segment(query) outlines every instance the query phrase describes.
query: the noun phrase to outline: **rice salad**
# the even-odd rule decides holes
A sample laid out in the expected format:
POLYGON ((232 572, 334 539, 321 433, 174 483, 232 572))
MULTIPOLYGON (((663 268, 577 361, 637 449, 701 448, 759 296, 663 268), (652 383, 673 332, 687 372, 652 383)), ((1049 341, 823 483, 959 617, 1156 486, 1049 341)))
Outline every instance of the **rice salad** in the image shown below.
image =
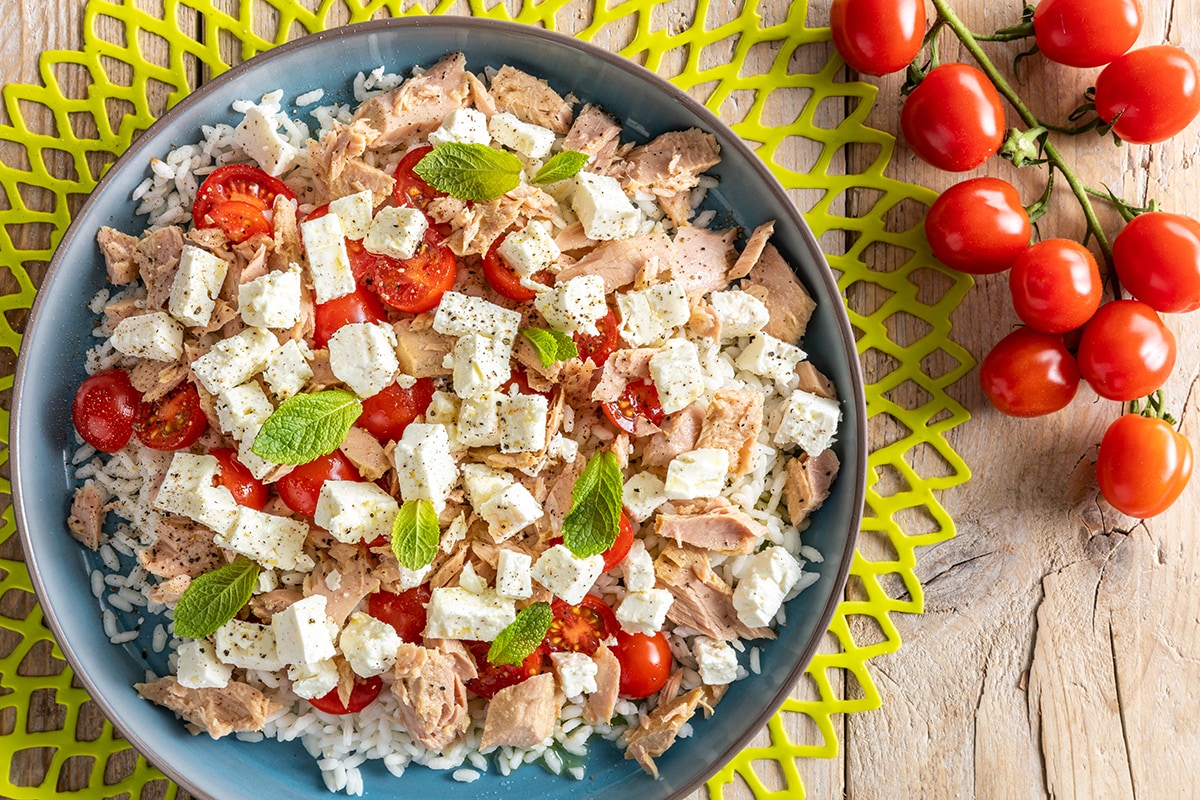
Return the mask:
POLYGON ((771 221, 752 231, 713 228, 714 212, 700 210, 720 156, 715 136, 698 129, 668 132, 641 144, 626 139, 619 120, 511 66, 471 73, 461 53, 401 76, 379 69, 357 75, 353 103, 328 105, 320 87, 286 101, 279 91, 233 105, 241 122, 203 127, 198 141, 155 159, 135 195, 146 229, 98 233, 110 284, 88 306, 98 319, 72 411, 78 442, 69 529, 104 562, 90 579, 112 642, 146 641, 167 669, 136 685, 143 697, 178 714, 195 734, 303 742, 331 791, 363 793, 362 763, 377 758, 396 777, 415 762, 467 781, 537 763, 557 774, 583 780, 593 736, 608 739, 655 776, 655 758, 690 732, 696 710, 711 714, 729 684, 760 671, 758 645, 786 623, 786 602, 818 579, 805 565, 822 558, 801 536, 838 473, 832 445, 842 413, 832 383, 810 364, 800 345, 815 304, 771 242, 771 221))

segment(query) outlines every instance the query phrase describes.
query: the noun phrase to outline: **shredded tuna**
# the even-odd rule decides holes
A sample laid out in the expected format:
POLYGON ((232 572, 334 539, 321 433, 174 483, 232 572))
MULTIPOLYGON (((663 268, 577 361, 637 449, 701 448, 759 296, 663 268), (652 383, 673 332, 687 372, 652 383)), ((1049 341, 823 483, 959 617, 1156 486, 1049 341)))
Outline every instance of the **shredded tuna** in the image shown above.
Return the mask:
POLYGON ((720 342, 721 326, 721 321, 712 305, 699 295, 693 294, 690 300, 690 315, 687 325, 689 331, 697 336, 708 338, 716 342, 720 342))
POLYGON ((453 639, 426 639, 424 643, 426 647, 437 651, 451 659, 455 674, 465 683, 478 677, 478 671, 475 659, 461 640, 453 639))
POLYGON ((487 252, 496 239, 510 227, 520 215, 525 200, 506 195, 499 198, 469 206, 454 220, 449 224, 455 228, 446 240, 446 245, 457 255, 481 255, 487 252))
POLYGON ((191 583, 191 577, 187 575, 177 575, 152 586, 149 592, 149 596, 152 601, 168 605, 173 605, 178 602, 191 583))
POLYGON ((714 393, 706 413, 702 431, 696 444, 697 448, 723 448, 730 454, 730 473, 735 476, 741 476, 750 471, 754 462, 754 450, 763 424, 763 394, 754 390, 719 390, 714 393))
POLYGON ((214 541, 214 533, 210 529, 181 517, 164 517, 159 518, 155 531, 157 538, 155 544, 138 552, 138 560, 149 573, 162 577, 173 577, 179 575, 187 575, 193 578, 225 564, 222 550, 214 541))
POLYGON ((714 639, 728 641, 738 638, 774 638, 774 633, 768 628, 748 628, 738 617, 733 604, 731 588, 711 569, 708 552, 691 546, 668 544, 654 562, 656 578, 659 585, 670 590, 674 599, 667 613, 668 619, 677 625, 693 628, 714 639))
POLYGON ((133 256, 140 277, 147 288, 146 304, 149 309, 164 310, 169 299, 175 274, 178 267, 183 245, 182 230, 174 225, 147 232, 137 244, 133 256))
POLYGON ((298 226, 296 201, 281 195, 276 196, 273 204, 272 221, 274 246, 269 254, 269 266, 272 271, 287 270, 292 263, 299 263, 301 256, 301 243, 298 226))
POLYGON ((249 602, 249 607, 254 616, 264 623, 268 622, 274 615, 282 611, 303 598, 303 594, 299 590, 292 588, 280 588, 265 593, 252 596, 249 602))
POLYGON ((615 350, 605 362, 602 368, 599 380, 591 394, 591 400, 598 402, 616 402, 630 382, 650 378, 649 361, 658 351, 653 348, 635 348, 615 350))
POLYGON ((409 735, 428 748, 440 751, 459 740, 470 725, 466 690, 453 656, 418 645, 405 643, 399 647, 393 672, 394 681, 391 689, 397 700, 399 717, 409 735))
POLYGON ((563 252, 595 247, 599 243, 594 240, 588 238, 584 232, 582 223, 575 221, 555 234, 555 245, 563 252))
POLYGON ((97 241, 104 258, 109 281, 116 285, 124 285, 134 282, 139 275, 134 259, 134 253, 138 243, 137 238, 107 226, 102 226, 97 233, 97 241))
POLYGON ((510 113, 525 122, 547 128, 560 135, 568 132, 572 120, 571 106, 543 80, 504 64, 491 80, 489 90, 498 111, 510 113))
POLYGON ((261 730, 266 720, 280 708, 279 704, 269 698, 258 689, 242 682, 232 680, 223 688, 190 689, 180 685, 176 677, 167 676, 150 683, 137 683, 134 687, 141 696, 174 712, 201 731, 208 733, 215 740, 232 733, 261 730))
POLYGON ((681 688, 684 675, 684 668, 677 668, 670 673, 666 682, 658 693, 656 705, 664 705, 675 699, 678 695, 681 688))
POLYGON ((545 672, 499 690, 489 702, 480 745, 481 750, 506 745, 517 747, 532 747, 546 740, 553 732, 562 702, 554 674, 545 672))
POLYGON ((450 374, 451 370, 447 369, 443 364, 446 355, 451 354, 456 339, 436 332, 432 328, 416 329, 411 318, 405 318, 395 322, 393 326, 397 339, 396 354, 402 373, 418 378, 433 377, 450 374))
POLYGON ((461 53, 455 53, 443 59, 424 72, 390 91, 370 99, 361 105, 354 116, 356 121, 363 120, 373 132, 372 146, 377 147, 395 145, 406 139, 427 134, 436 129, 450 112, 465 105, 471 91, 465 68, 465 56, 461 53))
POLYGON ((759 298, 767 307, 771 319, 763 330, 768 334, 788 343, 800 342, 816 305, 791 268, 773 245, 768 244, 742 288, 759 298))
POLYGON ((367 190, 371 190, 374 204, 379 204, 390 196, 394 183, 393 177, 363 161, 361 157, 374 133, 369 123, 357 119, 349 126, 338 124, 319 140, 309 140, 309 162, 322 198, 330 200, 367 190))
POLYGON ((752 552, 768 533, 765 527, 720 497, 712 500, 675 505, 679 513, 662 513, 655 519, 655 532, 680 544, 690 544, 697 547, 728 554, 744 554, 752 552))
POLYGON ((93 483, 87 482, 75 491, 67 524, 69 530, 76 539, 91 550, 98 550, 107 511, 105 507, 107 500, 105 493, 93 483))
POLYGON ((658 771, 653 759, 660 756, 673 745, 683 725, 690 720, 698 707, 702 707, 708 717, 728 687, 706 685, 697 687, 666 704, 660 705, 643 717, 639 726, 628 734, 626 758, 636 760, 643 769, 657 779, 658 771))
POLYGON ((366 596, 379 590, 380 580, 372 574, 372 566, 356 546, 335 542, 330 547, 326 558, 321 559, 316 569, 305 576, 303 587, 304 596, 319 594, 327 597, 326 612, 329 617, 340 629, 351 613, 366 596), (330 587, 328 577, 335 569, 339 574, 335 589, 330 587))
POLYGON ((142 299, 134 297, 128 297, 110 302, 104 307, 105 325, 110 332, 123 320, 147 312, 144 307, 145 303, 142 299))
POLYGON ((634 148, 625 159, 628 178, 628 190, 647 189, 657 194, 670 194, 689 191, 697 185, 699 174, 719 163, 720 148, 714 136, 697 128, 667 132, 644 145, 634 148))
POLYGON ((663 233, 653 233, 645 236, 603 242, 570 267, 558 273, 557 281, 561 282, 583 275, 598 275, 604 280, 606 294, 633 282, 648 260, 657 257, 660 266, 675 264, 672 241, 663 233))
POLYGON ((827 399, 837 399, 836 390, 834 384, 808 361, 804 360, 798 363, 795 371, 799 379, 797 388, 827 399))
POLYGON ((497 112, 495 101, 481 80, 469 71, 467 77, 469 88, 469 101, 472 106, 489 118, 497 112))
POLYGON ((597 690, 588 696, 583 714, 585 720, 590 724, 608 723, 612 717, 619 694, 620 672, 620 663, 615 654, 604 644, 600 645, 593 657, 598 667, 596 677, 597 690))
POLYGON ((747 276, 758 262, 770 236, 773 234, 775 221, 771 220, 757 227, 748 239, 746 244, 727 276, 728 281, 737 280, 747 276))
POLYGON ((146 359, 142 359, 129 372, 130 382, 142 395, 143 400, 149 402, 162 398, 186 379, 190 369, 182 363, 167 363, 146 359))
POLYGON ((361 428, 354 426, 349 429, 339 449, 354 465, 365 480, 373 481, 383 476, 392 467, 382 446, 376 438, 361 428))
POLYGON ((592 157, 587 169, 594 172, 601 172, 611 164, 616 154, 622 128, 616 121, 596 105, 587 104, 581 110, 564 139, 562 149, 586 153, 592 157))
POLYGON ((577 410, 586 407, 593 391, 599 370, 592 360, 583 361, 573 359, 564 363, 559 376, 560 390, 565 399, 565 404, 577 410))
POLYGON ((239 285, 248 283, 267 274, 270 270, 267 263, 267 248, 265 244, 259 246, 238 277, 239 285))
POLYGON ((643 451, 642 458, 643 465, 649 467, 667 467, 674 458, 683 453, 696 449, 705 418, 705 412, 700 406, 693 404, 670 416, 661 424, 661 431, 651 436, 643 451))
POLYGON ((718 231, 702 228, 688 227, 679 230, 674 241, 676 264, 672 270, 673 277, 681 282, 689 296, 725 289, 728 285, 727 274, 733 261, 734 250, 732 244, 738 232, 735 228, 718 231))
POLYGON ((831 486, 840 468, 840 463, 835 453, 828 449, 814 457, 804 454, 787 462, 787 482, 784 488, 789 517, 793 525, 799 525, 814 511, 822 505, 829 495, 831 486))

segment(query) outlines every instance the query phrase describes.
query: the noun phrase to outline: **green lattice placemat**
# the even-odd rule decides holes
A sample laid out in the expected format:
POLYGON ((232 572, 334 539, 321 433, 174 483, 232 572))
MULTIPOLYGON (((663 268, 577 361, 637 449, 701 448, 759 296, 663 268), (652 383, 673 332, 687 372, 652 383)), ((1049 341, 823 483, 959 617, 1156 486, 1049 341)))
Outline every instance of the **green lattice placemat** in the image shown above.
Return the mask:
MULTIPOLYGON (((739 775, 758 797, 804 797, 800 759, 835 757, 840 749, 833 716, 879 707, 880 700, 867 662, 902 645, 891 614, 923 611, 923 591, 914 573, 915 548, 951 538, 955 527, 934 493, 966 481, 969 471, 943 435, 969 417, 946 389, 974 366, 971 356, 950 338, 949 318, 971 281, 935 265, 915 215, 904 207, 931 203, 932 192, 885 177, 894 139, 864 124, 877 90, 868 84, 839 82, 841 63, 829 43, 829 29, 806 27, 807 3, 748 0, 733 20, 711 25, 713 0, 698 0, 685 26, 679 24, 680 2, 629 0, 613 8, 565 0, 526 2, 516 14, 489 0, 443 1, 428 10, 410 0, 320 0, 315 12, 295 0, 229 0, 222 11, 213 0, 165 0, 158 14, 139 9, 133 0, 117 3, 91 0, 85 9, 83 51, 48 51, 39 62, 42 85, 7 85, 2 95, 10 123, 0 127, 0 139, 19 148, 28 161, 0 164, 0 181, 6 202, 0 209, 0 262, 10 269, 18 288, 0 297, 4 312, 29 309, 37 287, 30 274, 48 260, 70 221, 69 197, 87 195, 99 180, 99 172, 153 121, 156 104, 179 102, 190 91, 198 64, 214 75, 232 66, 221 55, 220 42, 239 42, 242 60, 288 40, 339 24, 410 14, 463 13, 573 31, 584 40, 617 30, 622 55, 639 61, 705 102, 749 142, 797 199, 839 276, 867 370, 866 400, 872 435, 866 514, 847 592, 832 621, 827 645, 810 665, 801 688, 768 725, 770 746, 747 748, 707 784, 714 798, 739 775), (796 119, 776 120, 769 100, 780 91, 808 98, 796 119), (51 230, 46 249, 17 249, 13 232, 33 223, 51 230), (66 97, 57 77, 67 68, 87 70, 91 85, 83 96, 66 97), (921 320, 926 333, 915 341, 896 341, 891 332, 902 315, 921 320), (170 48, 164 63, 148 62, 138 47, 141 36, 159 36, 170 48), (818 108, 829 101, 850 109, 837 126, 817 125, 818 108), (800 741, 790 737, 783 720, 791 713, 805 716, 814 734, 800 741), (52 114, 54 130, 33 130, 25 120, 29 107, 52 114), (803 167, 793 154, 798 136, 818 155, 803 167), (95 122, 95 133, 79 135, 76 114, 95 122), (772 762, 779 767, 770 777, 757 771, 772 762), (113 124, 110 108, 128 109, 113 124), (52 198, 43 204, 27 203, 26 196, 52 198), (705 60, 708 47, 726 56, 705 60), (799 197, 816 197, 808 209, 799 197), (779 8, 780 19, 763 19, 779 8)), ((136 798, 167 781, 106 724, 99 739, 77 742, 75 731, 91 705, 85 692, 72 686, 70 667, 45 677, 21 668, 33 652, 47 648, 61 660, 35 603, 26 566, 19 559, 0 559, 0 595, 11 610, 0 621, 20 641, 0 659, 0 748, 10 763, 21 753, 35 752, 45 762, 45 780, 34 786, 12 785, 8 768, 0 777, 0 792, 16 800, 54 795, 61 774, 81 758, 91 764, 88 787, 74 796, 136 798), (29 731, 30 709, 57 703, 58 730, 29 731)), ((0 552, 15 553, 15 529, 11 507, 5 507, 0 528, 0 552)), ((16 353, 20 339, 8 314, 0 315, 0 347, 16 353)), ((7 462, 7 410, 0 412, 0 463, 7 462)), ((0 376, 0 394, 11 391, 12 375, 0 376)), ((176 786, 165 785, 166 797, 176 797, 176 786)))

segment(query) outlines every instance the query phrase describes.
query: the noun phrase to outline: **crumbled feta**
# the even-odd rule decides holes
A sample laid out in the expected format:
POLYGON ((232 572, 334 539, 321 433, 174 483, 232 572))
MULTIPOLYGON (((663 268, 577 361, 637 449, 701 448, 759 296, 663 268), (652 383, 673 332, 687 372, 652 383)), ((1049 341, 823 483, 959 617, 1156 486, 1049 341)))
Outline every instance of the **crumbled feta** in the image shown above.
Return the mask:
POLYGON ((299 697, 310 700, 322 697, 335 689, 339 678, 336 664, 333 659, 327 659, 319 662, 308 664, 293 664, 288 667, 287 674, 292 683, 292 691, 299 697))
POLYGON ((345 235, 339 217, 335 214, 326 214, 320 217, 306 220, 299 225, 308 259, 316 303, 320 304, 354 292, 356 284, 345 243, 345 235))
POLYGON ((593 658, 582 652, 556 652, 550 654, 563 696, 567 698, 574 698, 597 691, 598 664, 593 658))
POLYGON ((463 565, 458 575, 460 586, 474 594, 481 594, 489 588, 486 581, 477 573, 472 562, 468 560, 463 565))
POLYGON ((271 626, 234 619, 219 627, 213 636, 216 656, 223 663, 241 668, 274 671, 282 668, 285 664, 278 656, 275 637, 271 626))
POLYGON ((187 517, 220 533, 228 531, 234 524, 240 508, 227 488, 222 485, 214 486, 219 469, 219 463, 215 457, 207 455, 197 455, 178 450, 173 456, 171 463, 154 499, 154 507, 159 510, 187 517))
POLYGON ((640 523, 650 518, 654 511, 667 500, 664 482, 650 471, 644 471, 632 475, 625 483, 623 489, 623 504, 630 517, 636 522, 640 523))
POLYGON ((675 500, 718 497, 724 488, 729 470, 730 460, 728 451, 722 448, 703 448, 679 454, 669 463, 664 488, 664 493, 668 499, 675 500))
POLYGON ((303 545, 308 533, 308 523, 299 520, 268 514, 249 507, 241 506, 234 524, 228 532, 215 537, 216 543, 228 550, 244 555, 265 567, 289 570, 295 569, 298 556, 302 553, 303 545))
POLYGON ((244 118, 234 131, 234 142, 269 175, 277 177, 286 172, 295 164, 300 151, 278 132, 279 123, 275 115, 258 105, 250 105, 244 113, 244 118))
POLYGON ((579 447, 578 442, 565 436, 561 433, 556 433, 547 446, 547 455, 553 458, 557 458, 566 463, 573 463, 578 456, 579 447))
POLYGON ((625 194, 619 182, 613 177, 581 171, 575 177, 571 204, 582 225, 587 238, 598 241, 630 238, 638 232, 643 216, 625 194))
POLYGON ((522 121, 509 112, 501 112, 492 115, 488 122, 488 131, 492 139, 497 143, 531 158, 542 158, 550 154, 555 140, 554 132, 544 127, 522 121))
POLYGON ((253 440, 262 425, 275 409, 258 383, 251 381, 222 392, 216 396, 215 405, 219 423, 223 432, 240 442, 248 439, 253 440))
POLYGON ((514 599, 526 599, 532 596, 531 570, 532 558, 529 554, 503 548, 498 551, 496 583, 496 591, 502 597, 514 599))
POLYGON ((341 542, 352 543, 370 541, 382 535, 390 538, 394 521, 399 509, 398 503, 393 497, 372 482, 327 480, 321 486, 313 521, 341 542))
POLYGON ((208 640, 194 639, 183 642, 177 649, 178 658, 176 676, 180 685, 186 688, 198 689, 207 688, 225 688, 232 674, 233 667, 220 661, 217 657, 214 646, 208 640))
POLYGON ((278 573, 273 569, 262 569, 260 571, 253 591, 255 595, 264 594, 279 588, 279 580, 278 573))
POLYGON ((192 362, 192 372, 208 392, 215 395, 244 383, 265 369, 269 360, 279 346, 275 335, 261 328, 248 328, 235 336, 219 341, 204 355, 192 362))
POLYGON ((789 397, 784 414, 774 438, 776 444, 784 445, 797 444, 809 455, 816 456, 832 445, 841 417, 840 406, 837 401, 797 389, 789 397))
POLYGON ((499 450, 504 453, 529 452, 541 451, 546 445, 546 435, 549 407, 548 399, 540 394, 517 394, 504 398, 499 413, 499 450))
POLYGON ((627 590, 631 592, 642 592, 654 588, 656 581, 653 560, 641 539, 635 539, 621 565, 627 590))
POLYGON ((534 302, 536 308, 553 328, 568 334, 579 333, 595 336, 598 332, 596 322, 608 314, 604 280, 600 275, 582 275, 554 285, 552 289, 539 293, 534 302))
POLYGON ((769 322, 769 313, 764 303, 753 295, 741 290, 715 291, 710 295, 710 301, 720 323, 720 336, 722 340, 755 335, 769 322))
POLYGON ((574 555, 565 545, 560 544, 552 547, 540 554, 532 569, 532 578, 565 602, 572 605, 580 603, 603 570, 603 555, 596 555, 581 559, 574 555))
POLYGON ((755 335, 751 341, 735 360, 736 365, 740 368, 771 379, 779 384, 790 385, 794 378, 795 369, 798 363, 806 358, 806 354, 799 347, 782 341, 768 334, 759 332, 755 335))
POLYGON ((511 268, 523 279, 530 279, 537 273, 547 269, 560 257, 561 251, 555 242, 548 225, 540 221, 531 221, 523 228, 508 234, 497 248, 497 252, 507 265, 511 268))
POLYGON ((405 500, 422 499, 430 501, 439 514, 444 508, 447 497, 458 481, 458 465, 451 453, 449 436, 446 426, 426 423, 411 423, 405 429, 392 454, 400 494, 405 500))
POLYGON ((683 409, 703 396, 705 388, 696 345, 690 341, 682 339, 672 339, 649 359, 649 369, 664 413, 671 414, 683 409))
POLYGON ((209 324, 214 307, 228 269, 227 261, 197 246, 185 244, 181 252, 179 265, 174 278, 168 303, 168 312, 187 327, 204 326, 209 324))
POLYGON ((410 569, 402 564, 397 564, 399 578, 397 582, 402 591, 415 588, 424 583, 432 569, 432 565, 428 564, 420 569, 414 570, 410 569))
POLYGON ((501 491, 515 483, 515 479, 508 472, 482 464, 474 463, 467 463, 461 467, 463 486, 466 492, 468 501, 476 511, 486 502, 501 491))
POLYGON ((631 633, 639 633, 651 635, 661 630, 666 619, 666 615, 673 601, 670 590, 652 588, 644 591, 629 592, 615 610, 615 616, 624 631, 631 633))
POLYGON ((335 639, 337 628, 327 615, 327 597, 321 594, 312 594, 291 604, 271 617, 271 627, 275 637, 277 654, 281 660, 288 664, 315 663, 331 658, 336 654, 335 639))
POLYGON ((355 322, 344 325, 331 335, 328 343, 330 368, 336 377, 362 398, 371 397, 393 383, 399 367, 396 351, 397 340, 393 328, 385 323, 355 322))
POLYGON ((154 312, 128 317, 120 321, 114 329, 110 339, 114 348, 125 355, 159 361, 175 361, 183 354, 183 326, 170 315, 164 312, 154 312))
POLYGON ((369 252, 388 256, 401 260, 411 259, 422 242, 428 227, 428 222, 424 212, 419 209, 406 207, 385 207, 376 214, 363 241, 364 248, 369 252))
POLYGON ((238 295, 239 312, 247 326, 262 328, 292 328, 300 318, 300 307, 302 292, 300 266, 294 263, 287 270, 270 272, 239 286, 238 295))
POLYGON ((515 619, 516 613, 514 600, 502 597, 491 589, 479 594, 474 594, 460 587, 441 587, 432 589, 431 598, 427 606, 427 623, 424 633, 425 638, 464 639, 482 641, 491 641, 515 619))
POLYGON ((332 200, 329 204, 329 213, 338 217, 345 239, 360 240, 366 236, 371 225, 374 206, 373 194, 369 189, 332 200))
POLYGON ((451 142, 487 145, 491 144, 491 135, 488 130, 488 121, 484 112, 471 108, 461 108, 453 111, 444 118, 439 128, 430 133, 428 139, 429 143, 435 146, 451 142))
POLYGON ((702 682, 707 685, 726 685, 737 680, 738 667, 737 652, 727 643, 699 635, 694 641, 693 648, 702 682))
POLYGON ((500 417, 501 409, 507 398, 499 392, 487 392, 477 397, 465 399, 461 402, 456 420, 458 441, 463 445, 469 447, 493 446, 501 443, 500 417))
POLYGON ((520 312, 504 308, 481 298, 449 291, 443 295, 435 313, 432 326, 435 331, 444 335, 459 337, 474 333, 503 340, 507 339, 510 346, 514 340, 522 320, 520 312))
POLYGON ((372 677, 390 670, 395 663, 397 651, 404 641, 390 625, 362 612, 354 612, 342 630, 339 641, 342 652, 353 671, 361 677, 372 677))
POLYGON ((498 389, 511 376, 511 347, 506 347, 500 340, 477 333, 470 333, 460 337, 455 344, 452 355, 453 361, 452 381, 455 393, 465 399, 478 399, 498 389))
POLYGON ((286 343, 276 350, 269 359, 263 374, 264 379, 271 391, 279 401, 283 401, 301 391, 314 375, 305 354, 307 347, 296 341, 289 339, 286 343))
POLYGON ((480 516, 488 522, 490 535, 497 542, 504 541, 542 517, 543 511, 540 505, 530 492, 523 484, 513 483, 492 495, 476 509, 480 516))
POLYGON ((450 392, 435 390, 432 396, 430 404, 425 413, 425 422, 447 425, 457 424, 459 419, 461 403, 460 398, 450 392))
POLYGON ((677 328, 686 323, 690 317, 690 308, 684 287, 680 282, 672 280, 641 290, 635 290, 617 295, 617 304, 621 314, 620 335, 631 347, 639 347, 659 342, 671 336, 677 328))
POLYGON ((733 604, 740 621, 750 627, 763 627, 769 625, 776 615, 785 598, 799 580, 802 574, 800 563, 781 546, 771 546, 753 556, 733 590, 733 604))

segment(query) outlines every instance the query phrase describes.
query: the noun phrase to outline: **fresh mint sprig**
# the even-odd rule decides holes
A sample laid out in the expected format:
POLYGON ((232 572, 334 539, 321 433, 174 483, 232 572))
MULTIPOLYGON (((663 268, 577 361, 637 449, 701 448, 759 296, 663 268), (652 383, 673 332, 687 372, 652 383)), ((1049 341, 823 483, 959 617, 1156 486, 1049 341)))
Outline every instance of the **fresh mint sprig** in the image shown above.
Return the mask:
POLYGON ((391 543, 393 553, 400 564, 411 570, 419 570, 431 563, 438 551, 440 532, 437 513, 431 501, 419 499, 404 501, 393 524, 391 543))
POLYGON ((615 454, 606 450, 593 456, 576 482, 572 491, 572 507, 563 520, 562 533, 565 546, 577 557, 585 558, 602 553, 612 546, 618 534, 623 498, 623 476, 615 454))
POLYGON ((519 186, 522 163, 515 155, 486 145, 449 142, 435 147, 416 164, 414 172, 436 189, 459 199, 474 201, 488 201, 501 196, 519 186))
POLYGON ((221 568, 197 576, 183 593, 176 606, 174 616, 174 631, 177 636, 192 638, 203 638, 212 634, 223 625, 233 619, 240 609, 248 603, 259 574, 260 568, 256 563, 247 559, 240 559, 221 568))
POLYGON ((521 333, 529 340, 543 367, 549 367, 558 361, 564 361, 578 356, 578 349, 572 337, 560 331, 533 327, 522 329, 521 333))
POLYGON ((315 393, 295 395, 282 403, 265 421, 254 441, 252 452, 261 458, 279 464, 300 465, 332 452, 342 444, 350 428, 362 413, 362 403, 354 394, 341 390, 329 390, 315 393))
POLYGON ((585 167, 590 157, 585 153, 577 151, 564 150, 551 157, 538 171, 531 182, 535 184, 548 184, 571 178, 585 167))

